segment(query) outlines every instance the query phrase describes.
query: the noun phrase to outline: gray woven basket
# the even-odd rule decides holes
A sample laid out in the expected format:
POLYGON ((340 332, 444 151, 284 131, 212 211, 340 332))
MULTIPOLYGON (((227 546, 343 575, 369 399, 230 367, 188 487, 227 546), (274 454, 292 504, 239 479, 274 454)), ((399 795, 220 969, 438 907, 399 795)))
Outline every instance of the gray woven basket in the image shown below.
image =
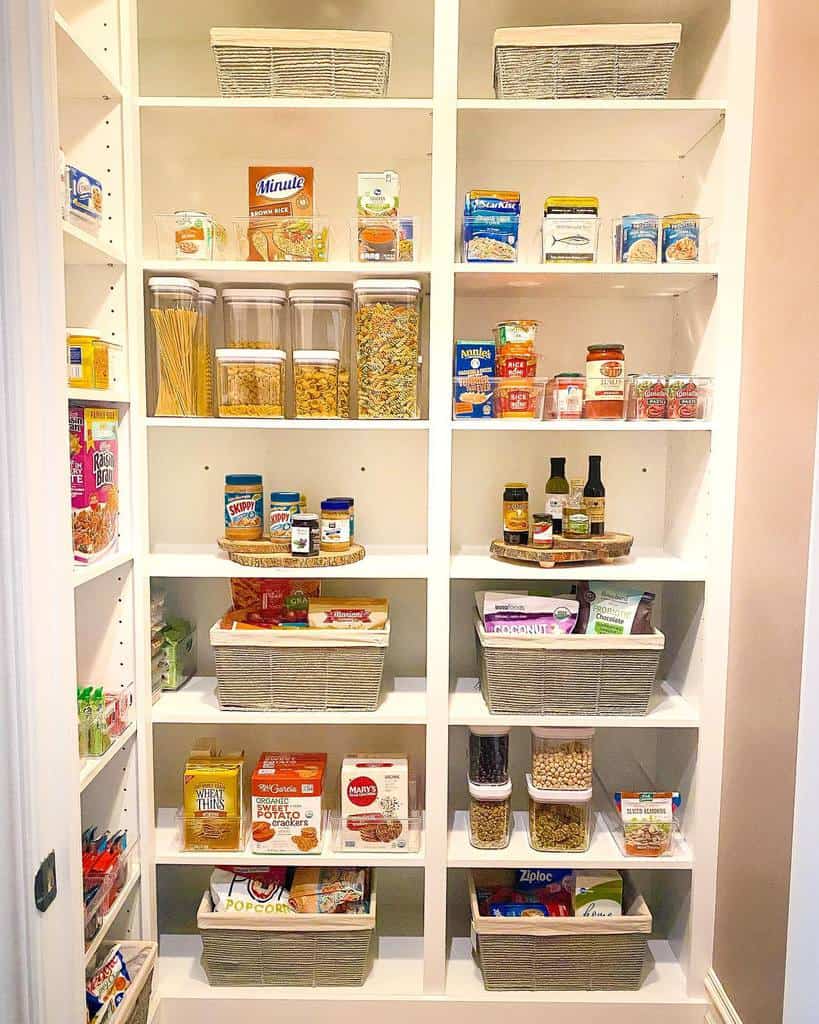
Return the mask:
POLYGON ((219 629, 218 623, 211 631, 210 638, 214 653, 217 680, 216 693, 220 709, 243 711, 312 710, 321 711, 375 711, 379 704, 387 646, 389 642, 389 623, 385 630, 357 631, 327 630, 259 631, 233 631, 219 629))
POLYGON ((386 95, 389 82, 391 37, 389 33, 213 28, 211 32, 211 45, 215 59, 219 92, 221 97, 310 97, 379 98, 386 95))
POLYGON ((224 914, 213 914, 209 894, 205 892, 197 917, 202 943, 202 966, 211 985, 234 987, 256 986, 355 987, 364 985, 374 960, 376 944, 375 931, 375 896, 372 892, 370 902, 370 913, 366 915, 304 915, 282 918, 252 927, 224 927, 224 914))
POLYGON ((487 634, 476 618, 476 641, 482 695, 491 713, 614 715, 645 715, 648 709, 665 641, 663 634, 657 630, 650 636, 575 636, 520 639, 487 634))
POLYGON ((559 26, 544 28, 500 29, 495 35, 494 66, 495 94, 500 99, 645 98, 664 98, 667 94, 674 61, 680 38, 680 25, 604 25, 600 26, 559 26))
POLYGON ((473 928, 476 934, 476 953, 486 990, 494 991, 633 991, 639 989, 653 963, 648 944, 652 923, 651 913, 640 894, 630 892, 626 898, 628 909, 622 918, 489 918, 478 915, 474 873, 482 882, 502 880, 503 872, 485 872, 470 873, 469 880, 473 928))

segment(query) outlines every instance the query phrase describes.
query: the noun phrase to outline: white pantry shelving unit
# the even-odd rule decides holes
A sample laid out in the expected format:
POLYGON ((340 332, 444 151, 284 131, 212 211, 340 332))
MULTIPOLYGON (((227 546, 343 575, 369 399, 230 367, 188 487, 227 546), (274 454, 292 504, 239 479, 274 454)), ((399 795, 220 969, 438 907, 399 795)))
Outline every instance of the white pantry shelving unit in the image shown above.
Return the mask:
MULTIPOLYGON (((456 1007, 479 1023, 536 1012, 568 1024, 695 1024, 705 1013, 704 977, 712 957, 727 641, 756 13, 752 0, 546 0, 417 0, 255 5, 249 0, 74 0, 55 17, 61 139, 70 159, 105 177, 110 218, 97 238, 71 226, 63 228, 68 322, 88 323, 125 345, 129 379, 121 385, 123 504, 121 552, 75 574, 78 675, 111 670, 136 680, 135 732, 83 789, 82 814, 117 814, 139 840, 139 872, 109 935, 160 939, 154 1010, 157 1024, 223 1024, 245 1005, 255 1015, 311 1019, 328 1005, 343 1024, 383 1001, 396 1021, 442 1020, 456 1007), (211 865, 226 858, 178 851, 174 818, 185 755, 202 734, 245 748, 249 765, 263 749, 327 749, 332 768, 348 750, 408 750, 425 792, 425 841, 418 855, 369 857, 379 870, 379 958, 362 990, 211 989, 200 967, 194 914, 211 865), (556 858, 530 852, 522 825, 506 852, 474 851, 464 826, 467 726, 491 720, 474 686, 473 593, 493 583, 567 582, 580 577, 643 582, 657 592, 657 622, 668 638, 661 685, 645 719, 560 719, 597 728, 595 757, 607 767, 631 758, 683 795, 685 845, 662 863, 625 858, 600 821, 588 855, 556 858), (425 308, 423 419, 414 423, 179 420, 150 417, 145 394, 144 282, 153 274, 189 276, 209 285, 347 284, 364 276, 400 275, 422 280, 425 308), (208 629, 228 604, 227 578, 273 574, 230 564, 218 551, 223 476, 238 471, 263 471, 266 486, 289 481, 315 501, 325 493, 353 493, 367 559, 323 574, 331 594, 380 593, 390 598, 393 624, 385 701, 373 715, 224 713, 215 703, 208 629), (616 867, 633 872, 655 915, 654 970, 637 993, 485 993, 470 954, 465 870, 538 863, 616 867), (514 316, 540 319, 547 373, 581 366, 586 345, 603 340, 624 341, 630 367, 713 375, 717 380, 713 416, 703 423, 479 423, 451 421, 452 338, 486 338, 495 322, 514 316), (668 101, 496 102, 491 95, 491 33, 503 25, 617 21, 681 21, 683 36, 668 101), (389 29, 394 41, 390 96, 372 101, 219 99, 208 41, 211 25, 389 29), (224 223, 246 214, 246 167, 254 163, 314 165, 319 210, 330 218, 335 238, 328 264, 179 263, 158 258, 153 216, 182 208, 206 209, 224 223), (489 558, 504 481, 526 478, 537 501, 548 456, 565 455, 574 474, 591 451, 602 454, 610 524, 636 534, 635 556, 619 565, 544 573, 489 558), (709 262, 686 267, 610 265, 605 240, 594 266, 543 266, 537 263, 542 199, 549 193, 598 194, 603 219, 641 208, 663 213, 691 209, 713 217, 709 262), (357 170, 390 167, 401 173, 402 208, 421 222, 419 263, 370 267, 350 262, 346 241, 357 170), (492 186, 520 189, 524 202, 519 265, 464 265, 457 244, 464 190, 492 186), (172 609, 198 624, 200 677, 151 705, 149 607, 151 584, 163 586, 172 609)), ((515 727, 512 744, 516 811, 522 812, 526 727, 552 717, 492 716, 515 727)), ((325 849, 320 862, 349 864, 325 849)))

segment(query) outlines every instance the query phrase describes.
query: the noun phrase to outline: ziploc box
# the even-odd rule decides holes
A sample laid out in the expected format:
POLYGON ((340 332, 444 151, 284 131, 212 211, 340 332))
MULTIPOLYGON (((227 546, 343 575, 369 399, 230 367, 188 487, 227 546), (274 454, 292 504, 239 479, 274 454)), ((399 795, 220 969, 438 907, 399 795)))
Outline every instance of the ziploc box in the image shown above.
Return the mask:
POLYGON ((465 196, 463 231, 463 253, 466 262, 517 262, 517 255, 521 206, 519 192, 508 190, 470 190, 465 196))
POLYGON ((574 874, 572 900, 575 917, 622 917, 623 891, 623 879, 619 872, 612 870, 576 870, 574 874))
POLYGON ((454 349, 454 418, 488 418, 493 416, 492 389, 491 379, 494 375, 496 347, 492 341, 456 341, 454 349))

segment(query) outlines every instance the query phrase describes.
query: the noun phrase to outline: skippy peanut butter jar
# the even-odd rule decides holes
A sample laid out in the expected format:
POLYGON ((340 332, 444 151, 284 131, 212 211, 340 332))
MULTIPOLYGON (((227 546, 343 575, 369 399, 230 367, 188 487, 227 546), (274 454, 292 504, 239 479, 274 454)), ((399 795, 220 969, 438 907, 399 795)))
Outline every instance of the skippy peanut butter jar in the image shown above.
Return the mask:
POLYGON ((315 247, 313 218, 314 212, 314 172, 312 167, 265 166, 249 166, 248 173, 249 195, 249 260, 254 261, 312 260, 315 247))
POLYGON ((251 851, 256 854, 280 853, 307 854, 320 852, 322 839, 323 798, 326 757, 325 753, 262 753, 251 780, 251 814, 252 820, 251 851))

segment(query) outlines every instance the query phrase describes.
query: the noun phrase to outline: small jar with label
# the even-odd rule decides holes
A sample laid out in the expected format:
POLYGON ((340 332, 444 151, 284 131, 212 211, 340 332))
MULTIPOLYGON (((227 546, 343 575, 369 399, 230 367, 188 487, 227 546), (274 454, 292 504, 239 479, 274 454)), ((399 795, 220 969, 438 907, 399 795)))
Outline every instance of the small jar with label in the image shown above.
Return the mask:
POLYGON ((539 548, 552 548, 554 544, 553 529, 553 516, 549 513, 533 513, 532 545, 539 548))
POLYGON ((329 501, 339 501, 346 502, 349 508, 350 520, 350 541, 355 542, 355 509, 354 498, 347 496, 333 496, 327 499, 329 501))
POLYGON ((347 551, 351 548, 350 525, 350 513, 349 506, 346 500, 328 499, 321 502, 320 547, 321 552, 334 553, 347 551))
POLYGON ((525 483, 514 482, 506 484, 503 494, 503 524, 504 544, 520 546, 529 544, 529 524, 528 489, 525 483))
POLYGON ((567 537, 583 537, 587 538, 591 536, 591 518, 583 497, 584 483, 583 479, 572 479, 570 485, 570 494, 563 511, 563 535, 567 537))
POLYGON ((225 476, 225 538, 232 540, 260 540, 263 535, 263 489, 262 476, 255 474, 233 474, 225 476))
POLYGON ((291 554, 300 557, 312 557, 319 555, 320 545, 319 537, 320 531, 318 516, 313 513, 299 513, 293 517, 291 532, 291 554))
POLYGON ((625 371, 624 348, 623 344, 601 344, 589 346, 586 361, 587 366, 586 373, 584 414, 586 418, 603 419, 622 419, 624 414, 625 394, 625 371))
POLYGON ((299 492, 283 491, 275 491, 270 493, 269 526, 269 538, 272 542, 281 544, 284 548, 289 549, 290 545, 293 519, 301 510, 300 500, 301 496, 299 492))

